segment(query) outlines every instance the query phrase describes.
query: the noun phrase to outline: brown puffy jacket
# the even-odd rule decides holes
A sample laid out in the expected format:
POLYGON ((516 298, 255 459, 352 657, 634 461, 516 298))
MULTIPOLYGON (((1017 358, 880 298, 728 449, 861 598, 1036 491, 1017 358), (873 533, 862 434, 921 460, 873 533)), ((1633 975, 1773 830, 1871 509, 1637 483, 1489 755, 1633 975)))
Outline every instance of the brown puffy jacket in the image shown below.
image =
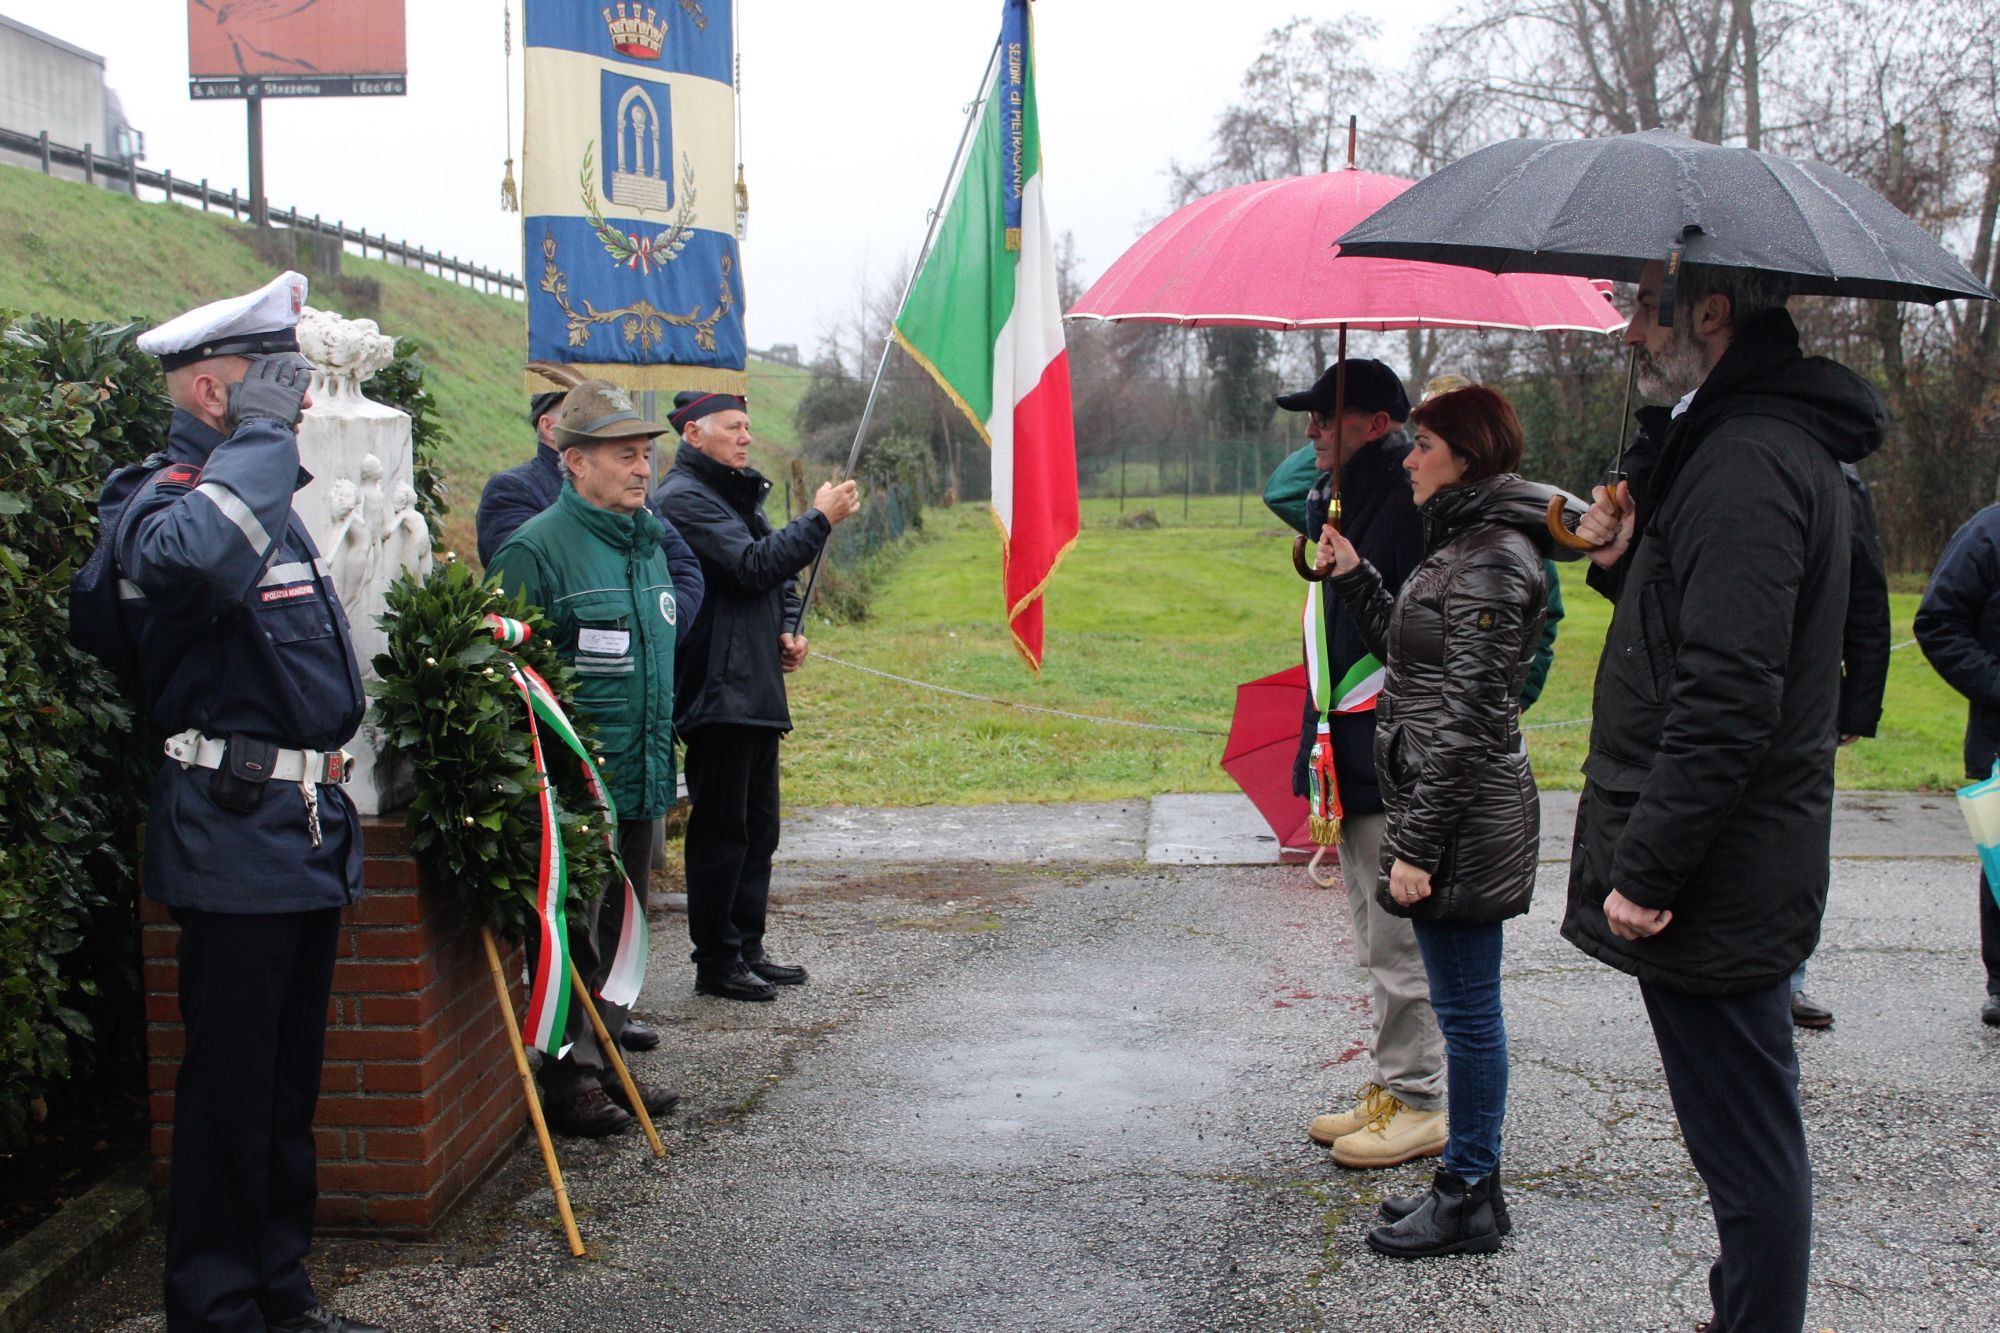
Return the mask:
POLYGON ((1388 673, 1377 709, 1376 758, 1388 810, 1379 901, 1392 914, 1435 920, 1494 922, 1525 913, 1531 900, 1539 847, 1539 802, 1519 725, 1518 697, 1536 652, 1547 599, 1544 559, 1550 546, 1544 513, 1553 489, 1507 474, 1437 493, 1422 507, 1428 553, 1393 599, 1367 562, 1330 582, 1388 673), (1432 894, 1410 908, 1388 897, 1387 865, 1398 858, 1432 872, 1432 894))

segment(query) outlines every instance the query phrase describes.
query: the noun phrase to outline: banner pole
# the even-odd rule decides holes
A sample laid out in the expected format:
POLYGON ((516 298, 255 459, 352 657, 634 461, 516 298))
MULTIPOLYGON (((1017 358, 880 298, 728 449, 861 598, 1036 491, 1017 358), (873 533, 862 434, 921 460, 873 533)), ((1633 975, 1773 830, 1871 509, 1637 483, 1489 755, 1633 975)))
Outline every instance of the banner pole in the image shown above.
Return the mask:
POLYGON ((527 1062, 523 1042, 516 1020, 494 937, 490 927, 482 925, 481 936, 497 1001, 502 1013, 514 1060, 563 1229, 572 1255, 580 1258, 587 1252, 578 1230, 558 1163, 532 1073, 527 1062))
MULTIPOLYGON (((986 101, 986 91, 997 70, 1001 52, 1001 42, 997 38, 974 98, 970 104, 961 137, 935 206, 930 213, 927 230, 917 261, 908 274, 892 320, 899 318, 933 245, 953 184, 959 177, 960 167, 986 101)), ((892 334, 885 336, 881 354, 842 475, 843 481, 853 475, 877 401, 894 340, 892 334)), ((801 634, 831 538, 831 534, 814 561, 791 633, 801 634)))

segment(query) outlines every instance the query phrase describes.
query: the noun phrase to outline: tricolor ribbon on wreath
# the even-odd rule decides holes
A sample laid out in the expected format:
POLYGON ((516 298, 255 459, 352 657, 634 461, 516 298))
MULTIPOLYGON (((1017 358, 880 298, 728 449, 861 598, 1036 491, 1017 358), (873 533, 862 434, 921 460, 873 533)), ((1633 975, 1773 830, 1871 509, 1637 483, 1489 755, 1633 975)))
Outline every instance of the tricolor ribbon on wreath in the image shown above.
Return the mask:
POLYGON ((1374 655, 1362 655, 1336 683, 1330 679, 1331 640, 1324 608, 1324 582, 1308 582, 1302 622, 1309 687, 1318 718, 1312 758, 1308 768, 1308 832, 1314 843, 1325 848, 1340 843, 1343 812, 1334 767, 1330 718, 1374 710, 1383 685, 1385 668, 1374 655))
MULTIPOLYGON (((538 718, 579 760, 589 792, 603 811, 604 838, 620 871, 625 897, 621 932, 607 978, 597 994, 606 1002, 628 1006, 637 998, 646 968, 649 944, 646 917, 629 878, 624 875, 613 835, 618 818, 614 801, 587 749, 545 680, 531 667, 510 656, 509 677, 526 704, 533 763, 540 785, 541 843, 536 901, 540 933, 539 967, 531 981, 528 1008, 522 1024, 527 1042, 559 1059, 567 1049, 565 1037, 572 989, 567 980, 571 966, 566 925, 568 878, 553 787, 545 763, 538 718)), ((532 635, 528 624, 490 613, 483 618, 502 648, 517 648, 532 635)))

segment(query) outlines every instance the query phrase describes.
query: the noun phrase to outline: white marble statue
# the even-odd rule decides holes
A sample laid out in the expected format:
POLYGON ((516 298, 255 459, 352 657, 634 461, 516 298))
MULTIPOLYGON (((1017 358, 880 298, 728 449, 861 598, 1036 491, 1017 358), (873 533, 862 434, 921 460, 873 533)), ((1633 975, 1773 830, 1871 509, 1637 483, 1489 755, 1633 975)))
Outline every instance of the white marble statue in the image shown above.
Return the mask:
MULTIPOLYGON (((304 414, 299 431, 301 464, 312 478, 295 497, 295 508, 311 530, 347 617, 365 681, 374 681, 373 658, 387 646, 378 622, 389 585, 408 567, 427 573, 430 563, 429 535, 414 503, 410 420, 406 413, 366 398, 360 385, 394 358, 394 341, 369 320, 353 320, 308 307, 297 329, 302 352, 314 365, 313 406, 304 414)), ((398 808, 411 794, 407 771, 389 771, 375 727, 366 724, 347 747, 357 757, 348 791, 364 816, 398 808)))

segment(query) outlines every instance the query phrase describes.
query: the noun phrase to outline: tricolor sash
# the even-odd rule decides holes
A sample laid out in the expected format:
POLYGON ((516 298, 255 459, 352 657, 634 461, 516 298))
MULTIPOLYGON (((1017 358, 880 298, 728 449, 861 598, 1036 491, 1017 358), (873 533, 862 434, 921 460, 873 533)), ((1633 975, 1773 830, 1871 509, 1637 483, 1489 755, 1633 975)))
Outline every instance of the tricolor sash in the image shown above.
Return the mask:
POLYGON ((1371 654, 1359 658, 1336 683, 1330 679, 1331 641, 1324 609, 1324 583, 1308 582, 1302 623, 1309 687, 1318 718, 1312 759, 1308 769, 1308 830, 1315 844, 1328 847, 1340 842, 1343 813, 1334 768, 1330 728, 1330 717, 1374 710, 1386 676, 1383 664, 1371 654))
MULTIPOLYGON (((603 835, 623 883, 625 898, 621 935, 599 997, 616 1005, 629 1005, 637 998, 646 968, 649 944, 645 912, 619 858, 615 837, 618 818, 614 801, 588 751, 548 684, 531 666, 509 656, 510 679, 524 700, 542 815, 541 849, 536 900, 540 934, 540 967, 531 981, 528 1010, 523 1022, 525 1040, 559 1059, 569 1049, 565 1040, 571 991, 567 978, 571 967, 566 925, 568 876, 552 784, 545 763, 540 727, 546 726, 579 760, 589 792, 603 813, 603 835)), ((516 648, 530 637, 531 629, 521 621, 490 614, 483 617, 502 648, 516 648)))

